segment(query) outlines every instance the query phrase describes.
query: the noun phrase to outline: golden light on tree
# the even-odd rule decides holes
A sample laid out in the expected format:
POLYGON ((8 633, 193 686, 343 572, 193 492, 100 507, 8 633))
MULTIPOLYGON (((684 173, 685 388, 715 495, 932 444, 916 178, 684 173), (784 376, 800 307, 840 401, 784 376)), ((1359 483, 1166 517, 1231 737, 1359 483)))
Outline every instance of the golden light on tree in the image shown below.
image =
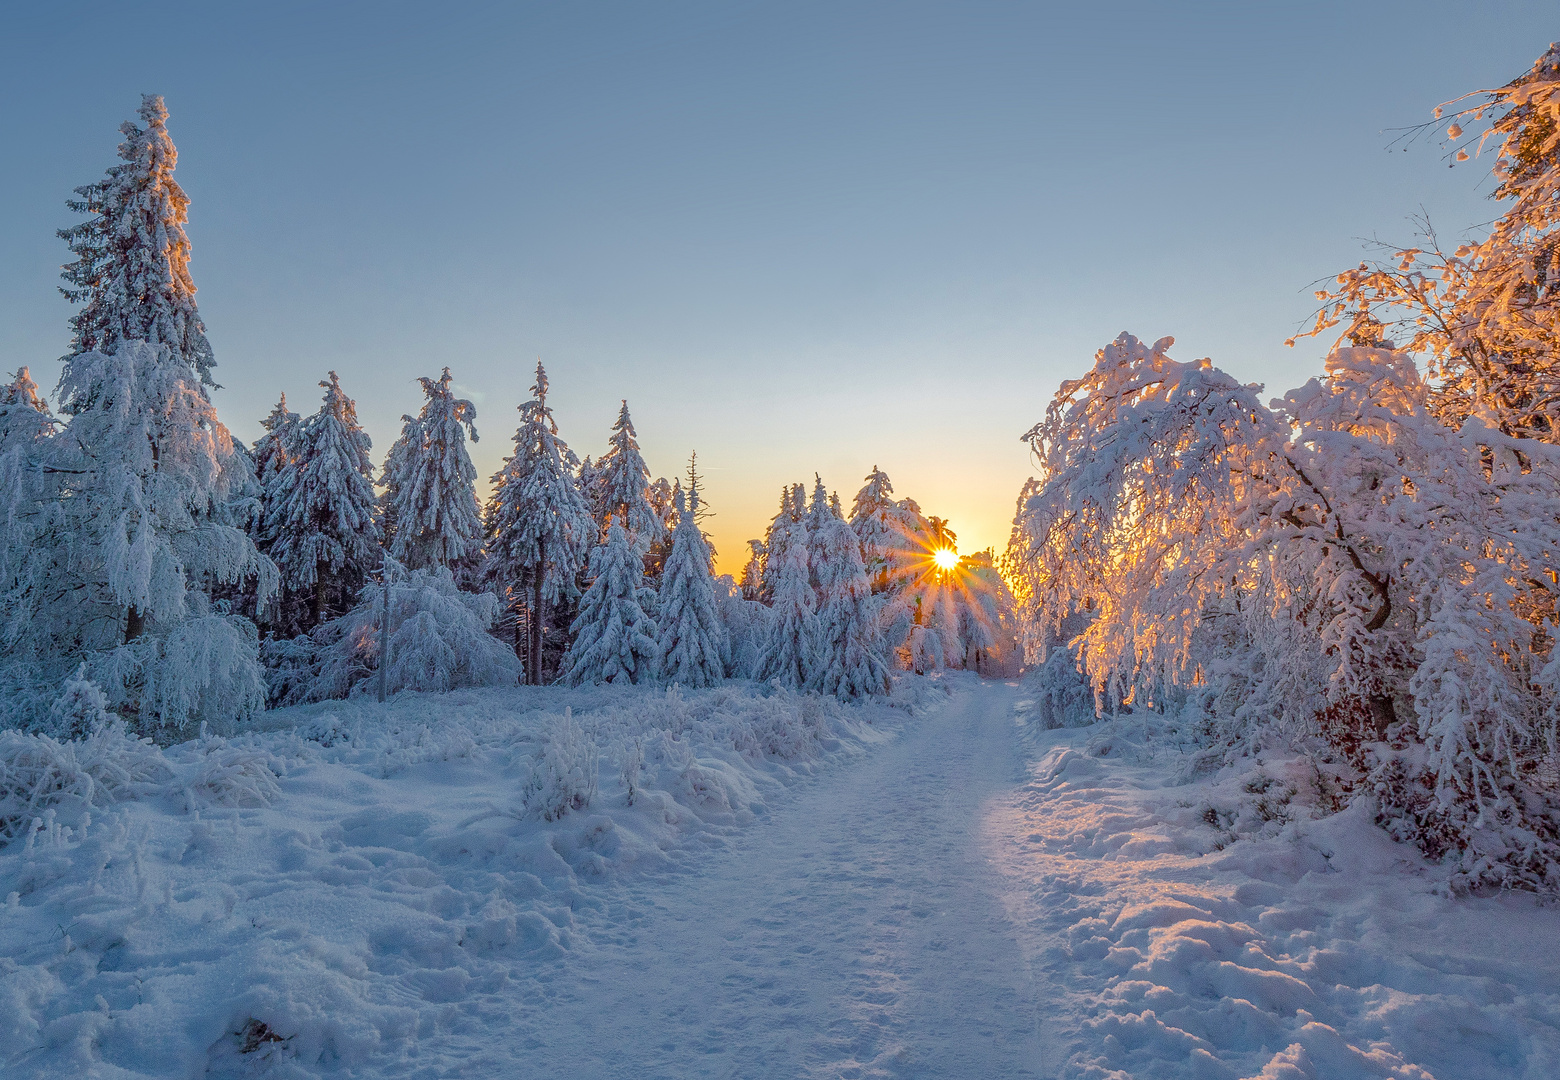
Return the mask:
POLYGON ((959 556, 956 550, 949 548, 941 548, 933 552, 932 559, 939 569, 946 571, 951 571, 959 565, 959 556))

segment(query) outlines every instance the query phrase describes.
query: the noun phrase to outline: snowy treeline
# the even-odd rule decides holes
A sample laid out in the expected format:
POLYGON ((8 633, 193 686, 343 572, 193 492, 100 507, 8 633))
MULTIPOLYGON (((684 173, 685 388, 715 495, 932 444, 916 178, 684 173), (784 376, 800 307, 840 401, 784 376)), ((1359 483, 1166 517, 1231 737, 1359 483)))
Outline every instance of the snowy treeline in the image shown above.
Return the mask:
MULTIPOLYGON (((1560 304, 1556 294, 1560 179, 1560 48, 1552 47, 1528 74, 1472 106, 1446 130, 1454 142, 1479 123, 1501 145, 1496 196, 1508 203, 1487 237, 1451 253, 1395 251, 1389 264, 1348 271, 1324 293, 1316 330, 1343 329, 1321 377, 1264 404, 1258 385, 1243 385, 1208 362, 1173 361, 1168 337, 1149 346, 1126 333, 1098 353, 1092 371, 1063 385, 1027 439, 1044 469, 1021 494, 1007 565, 1025 617, 1025 642, 1035 662, 1051 647, 1068 648, 1104 708, 1151 709, 1191 717, 1225 745, 1258 745, 1277 735, 1308 742, 1319 758, 1342 763, 1358 794, 1375 797, 1379 823, 1436 857, 1455 857, 1467 882, 1560 888, 1560 661, 1554 652, 1560 541, 1560 428, 1560 304)), ((1049 663, 1049 678, 1066 682, 1066 667, 1049 663)))
POLYGON ((482 506, 466 441, 477 441, 475 405, 459 397, 450 369, 420 381, 424 399, 377 470, 371 442, 337 373, 327 373, 318 410, 300 416, 282 395, 252 449, 233 441, 210 400, 215 364, 188 269, 187 198, 172 176, 177 160, 162 99, 148 95, 119 148, 120 162, 68 203, 85 220, 60 234, 72 251, 64 294, 79 306, 53 414, 24 367, 0 394, 0 639, 0 695, 11 726, 67 734, 59 718, 88 687, 137 733, 171 739, 206 722, 221 730, 269 706, 371 692, 563 681, 572 685, 618 682, 707 687, 728 678, 753 678, 850 700, 888 693, 890 669, 997 668, 1014 663, 1012 603, 987 554, 957 560, 946 524, 893 497, 887 476, 874 469, 848 517, 822 484, 789 487, 740 584, 715 574, 696 456, 683 477, 651 479, 625 400, 600 458, 579 460, 557 428, 540 362, 508 455, 482 506))

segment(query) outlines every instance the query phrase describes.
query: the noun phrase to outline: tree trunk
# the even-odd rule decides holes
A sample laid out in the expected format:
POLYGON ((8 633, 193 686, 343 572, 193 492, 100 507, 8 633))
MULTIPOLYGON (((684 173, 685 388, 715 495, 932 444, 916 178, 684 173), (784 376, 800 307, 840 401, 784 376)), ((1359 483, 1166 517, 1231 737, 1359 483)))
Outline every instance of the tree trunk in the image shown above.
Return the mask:
POLYGON ((1373 694, 1368 699, 1368 705, 1377 740, 1385 739, 1388 728, 1395 722, 1395 710, 1393 702, 1389 696, 1380 694, 1373 694))
POLYGON ((543 580, 545 564, 545 540, 539 544, 537 562, 533 568, 533 593, 530 680, 532 685, 542 686, 541 672, 542 636, 545 619, 542 606, 543 602, 543 580))
POLYGON ((128 608, 126 621, 124 641, 127 644, 139 637, 144 632, 144 616, 140 609, 133 605, 128 608))
POLYGON ((325 610, 326 581, 329 568, 329 564, 323 560, 319 560, 316 567, 316 578, 311 605, 311 613, 313 626, 317 626, 324 621, 325 610))

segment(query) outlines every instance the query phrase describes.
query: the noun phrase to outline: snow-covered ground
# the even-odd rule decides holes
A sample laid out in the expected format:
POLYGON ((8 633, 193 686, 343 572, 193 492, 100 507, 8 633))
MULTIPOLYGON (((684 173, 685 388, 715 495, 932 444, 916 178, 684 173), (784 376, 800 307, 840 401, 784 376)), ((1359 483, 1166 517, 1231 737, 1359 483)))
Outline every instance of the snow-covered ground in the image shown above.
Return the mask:
POLYGON ((1560 1074, 1560 911, 1525 896, 1451 898, 1440 874, 1351 811, 1312 821, 1317 790, 1298 761, 1273 757, 1188 782, 1187 757, 1124 726, 1037 731, 1020 687, 962 679, 901 685, 919 709, 852 709, 732 687, 696 694, 546 689, 404 697, 387 707, 343 702, 267 714, 271 731, 165 751, 142 798, 86 808, 66 799, 0 857, 0 1076, 1149 1077, 1545 1077, 1560 1074), (599 764, 592 803, 550 822, 542 815, 580 791, 582 758, 599 764))
POLYGON ((1047 1076, 1293 1080, 1547 1078, 1560 1076, 1560 910, 1522 894, 1454 899, 1447 888, 1448 874, 1375 828, 1363 803, 1318 819, 1313 811, 1328 789, 1304 758, 1263 754, 1206 777, 1191 774, 1192 756, 1156 742, 1131 720, 1058 731, 1034 731, 1021 698, 1014 724, 1038 757, 1025 784, 985 807, 982 824, 986 848, 1008 882, 1004 894, 1040 998, 1046 1001, 1047 1076))

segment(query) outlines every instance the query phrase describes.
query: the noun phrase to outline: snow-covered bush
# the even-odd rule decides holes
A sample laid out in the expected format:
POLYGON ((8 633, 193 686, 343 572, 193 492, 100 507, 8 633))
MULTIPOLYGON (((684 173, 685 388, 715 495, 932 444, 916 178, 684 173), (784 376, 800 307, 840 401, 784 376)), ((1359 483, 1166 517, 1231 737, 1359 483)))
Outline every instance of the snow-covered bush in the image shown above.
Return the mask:
POLYGON ((30 827, 35 817, 57 807, 84 811, 124 799, 161 793, 173 774, 164 756, 152 742, 128 735, 122 724, 110 724, 77 741, 58 741, 48 736, 0 729, 0 844, 8 843, 30 827))
POLYGON ((180 779, 187 809, 195 809, 202 805, 238 807, 268 806, 282 794, 271 766, 271 755, 252 747, 234 745, 220 738, 201 739, 191 747, 196 755, 193 765, 180 779))
MULTIPOLYGON (((417 691, 441 692, 463 687, 515 685, 521 669, 515 654, 487 632, 497 614, 496 597, 460 591, 447 567, 405 571, 392 563, 390 589, 390 663, 386 675, 388 692, 417 691)), ((272 700, 283 705, 340 698, 376 689, 381 647, 380 631, 384 608, 383 584, 365 585, 353 610, 297 639, 267 642, 265 648, 272 700)))
POLYGON ((162 637, 146 636, 89 658, 87 670, 140 733, 170 739, 187 734, 204 722, 219 731, 228 731, 265 708, 264 674, 258 659, 258 634, 252 622, 236 616, 208 615, 184 620, 162 637))
POLYGON ((523 788, 522 801, 526 813, 554 822, 571 812, 586 809, 597 795, 599 751, 594 734, 585 730, 573 717, 571 708, 566 708, 564 713, 550 728, 532 763, 532 770, 523 788))
POLYGON ((1052 646, 1044 659, 1024 680, 1024 690, 1033 696, 1035 712, 1042 728, 1049 729, 1089 725, 1096 719, 1094 692, 1080 671, 1075 653, 1064 646, 1052 646))
POLYGON ((1392 349, 1339 346, 1327 359, 1326 375, 1268 405, 1206 361, 1185 365, 1169 358, 1170 338, 1148 347, 1126 334, 1101 351, 1084 379, 1067 382, 1029 438, 1045 469, 1021 502, 1008 559, 1038 619, 1029 632, 1051 634, 1079 611, 1093 612, 1075 642, 1099 698, 1140 709, 1196 706, 1227 734, 1246 741, 1254 730, 1318 736, 1361 769, 1398 834, 1461 860, 1469 883, 1560 886, 1560 813, 1537 788, 1537 766, 1556 742, 1557 698, 1550 676, 1553 552, 1560 548, 1560 450, 1534 440, 1516 440, 1473 419, 1454 429, 1432 415, 1429 388, 1406 355, 1392 349))
POLYGON ((107 709, 108 700, 102 689, 86 677, 84 663, 72 678, 67 680, 60 695, 49 708, 49 724, 52 734, 64 740, 78 740, 94 733, 119 718, 107 709))
MULTIPOLYGON (((745 599, 740 589, 732 588, 728 583, 723 596, 717 589, 717 603, 730 645, 730 666, 727 674, 732 678, 747 679, 757 678, 764 647, 771 634, 771 607, 756 600, 745 599)), ((721 581, 730 582, 729 576, 721 581)))

